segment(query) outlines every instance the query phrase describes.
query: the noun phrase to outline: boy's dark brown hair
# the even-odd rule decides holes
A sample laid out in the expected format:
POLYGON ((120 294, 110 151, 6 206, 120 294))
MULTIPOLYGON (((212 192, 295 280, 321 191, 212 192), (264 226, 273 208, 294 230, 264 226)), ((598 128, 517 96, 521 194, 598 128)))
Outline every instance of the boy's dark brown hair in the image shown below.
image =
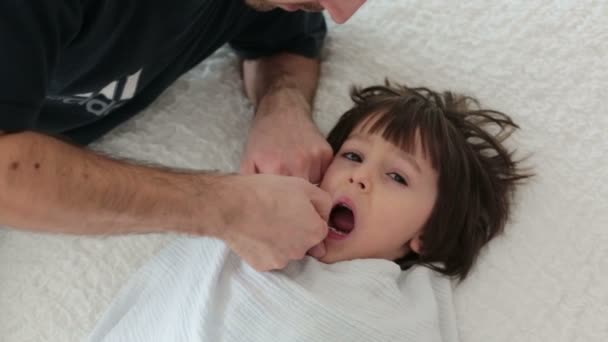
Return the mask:
POLYGON ((423 228, 421 254, 410 253, 395 261, 404 269, 416 264, 424 265, 444 274, 464 279, 472 267, 482 247, 491 239, 502 231, 508 218, 515 186, 522 180, 532 176, 518 167, 520 162, 513 159, 513 151, 508 150, 502 143, 518 127, 509 116, 499 112, 480 108, 478 101, 470 97, 456 95, 450 92, 438 93, 425 88, 411 88, 401 85, 393 85, 387 81, 385 86, 374 86, 363 89, 353 88, 350 95, 355 105, 341 117, 327 137, 335 155, 355 128, 373 118, 373 124, 366 127, 368 132, 381 134, 388 141, 409 152, 413 152, 416 135, 418 131, 422 147, 438 174, 438 195, 431 214, 423 228))

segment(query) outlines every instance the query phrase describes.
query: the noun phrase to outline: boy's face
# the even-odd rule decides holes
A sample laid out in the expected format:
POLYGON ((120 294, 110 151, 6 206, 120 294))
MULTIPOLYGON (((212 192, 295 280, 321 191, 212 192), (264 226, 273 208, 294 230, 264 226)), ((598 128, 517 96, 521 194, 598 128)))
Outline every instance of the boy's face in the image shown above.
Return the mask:
POLYGON ((325 174, 320 187, 332 196, 334 205, 330 217, 329 226, 334 227, 340 231, 331 228, 325 242, 327 253, 320 261, 328 263, 361 258, 378 258, 394 260, 412 252, 419 252, 422 246, 420 239, 423 227, 430 215, 437 196, 438 176, 430 161, 424 157, 419 136, 415 138, 416 144, 412 154, 407 153, 386 140, 379 134, 368 134, 360 125, 351 134, 334 158, 325 174))

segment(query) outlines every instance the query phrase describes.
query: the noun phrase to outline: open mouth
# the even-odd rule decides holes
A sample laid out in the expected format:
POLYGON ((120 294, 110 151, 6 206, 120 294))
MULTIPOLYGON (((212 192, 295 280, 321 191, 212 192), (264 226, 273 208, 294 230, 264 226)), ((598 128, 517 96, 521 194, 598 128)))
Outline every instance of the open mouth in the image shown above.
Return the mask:
POLYGON ((353 231, 355 226, 355 219, 353 211, 347 204, 343 203, 337 203, 332 209, 330 215, 329 221, 329 225, 330 233, 334 233, 333 236, 337 238, 341 237, 345 237, 353 231))

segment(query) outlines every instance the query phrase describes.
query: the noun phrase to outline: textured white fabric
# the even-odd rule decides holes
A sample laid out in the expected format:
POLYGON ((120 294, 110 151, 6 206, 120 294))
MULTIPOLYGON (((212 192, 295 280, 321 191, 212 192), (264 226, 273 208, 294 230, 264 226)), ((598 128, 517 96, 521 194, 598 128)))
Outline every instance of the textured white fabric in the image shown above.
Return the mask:
MULTIPOLYGON (((368 85, 381 82, 385 76, 412 85, 425 85, 435 89, 451 89, 477 96, 486 106, 509 113, 523 128, 510 143, 523 154, 532 153, 529 160, 538 176, 517 195, 515 211, 505 234, 488 245, 471 276, 455 289, 454 297, 460 339, 472 342, 550 341, 555 342, 608 341, 608 117, 607 92, 608 82, 608 0, 523 0, 501 1, 475 0, 371 0, 345 25, 332 27, 323 58, 322 78, 316 101, 315 119, 326 133, 341 113, 351 105, 346 90, 353 83, 368 85)), ((173 237, 153 235, 100 239, 42 235, 0 230, 0 341, 5 342, 44 341, 81 341, 91 330, 131 273, 173 237)), ((223 50, 182 78, 145 112, 118 129, 94 147, 113 154, 175 166, 205 169, 236 170, 253 110, 242 94, 237 58, 227 50, 223 50)))
POLYGON ((451 284, 449 279, 421 266, 402 273, 397 263, 379 259, 356 260, 327 265, 309 257, 299 262, 292 262, 282 271, 260 273, 254 270, 228 249, 222 241, 204 238, 178 240, 145 265, 121 292, 100 321, 89 339, 90 342, 221 341, 323 341, 347 342, 366 341, 458 341, 453 309, 451 284))

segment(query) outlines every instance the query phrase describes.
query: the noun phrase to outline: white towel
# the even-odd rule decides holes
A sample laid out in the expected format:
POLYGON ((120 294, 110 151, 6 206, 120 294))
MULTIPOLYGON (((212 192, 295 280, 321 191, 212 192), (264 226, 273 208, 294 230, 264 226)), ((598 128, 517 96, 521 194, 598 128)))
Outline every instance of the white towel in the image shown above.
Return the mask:
POLYGON ((115 299, 90 336, 88 341, 198 341, 349 341, 441 341, 454 342, 458 340, 452 301, 452 287, 448 279, 424 267, 416 267, 404 272, 394 263, 379 259, 355 260, 328 265, 309 257, 299 262, 292 262, 282 271, 258 273, 244 262, 221 241, 207 238, 186 238, 178 240, 164 250, 137 273, 115 299))

